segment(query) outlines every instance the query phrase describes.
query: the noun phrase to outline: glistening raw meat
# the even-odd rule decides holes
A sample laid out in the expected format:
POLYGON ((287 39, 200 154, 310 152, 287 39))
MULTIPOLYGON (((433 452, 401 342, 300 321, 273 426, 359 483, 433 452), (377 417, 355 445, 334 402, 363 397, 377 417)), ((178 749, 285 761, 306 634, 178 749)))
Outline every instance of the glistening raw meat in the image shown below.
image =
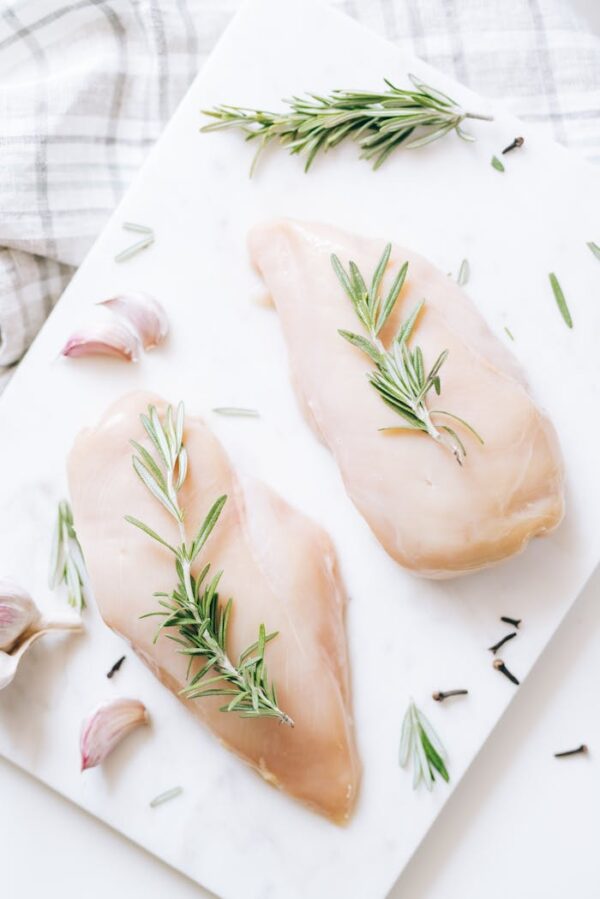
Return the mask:
MULTIPOLYGON (((226 699, 213 697, 185 701, 188 707, 223 743, 253 766, 266 780, 340 824, 348 819, 354 806, 361 772, 354 740, 344 619, 345 598, 331 541, 321 529, 261 483, 251 480, 240 481, 219 442, 201 420, 187 415, 184 439, 189 458, 188 476, 180 494, 190 541, 213 503, 223 493, 228 496, 223 513, 195 565, 196 572, 209 561, 213 572, 223 569, 219 596, 234 599, 228 649, 232 659, 256 640, 260 623, 280 634, 266 646, 268 675, 276 683, 279 705, 295 722, 293 729, 272 719, 250 719, 219 711, 226 699)), ((178 542, 176 523, 133 472, 131 438, 152 449, 138 417, 153 402, 162 415, 166 404, 156 397, 137 393, 128 395, 109 408, 97 426, 82 432, 70 453, 68 471, 74 517, 97 604, 106 623, 128 641, 159 679, 176 694, 185 686, 187 660, 164 635, 153 644, 158 618, 140 620, 140 616, 157 608, 154 591, 170 592, 176 584, 173 555, 123 519, 127 513, 141 520, 174 544, 178 542)))
POLYGON ((441 371, 442 392, 435 405, 467 420, 485 440, 482 447, 464 427, 453 424, 469 452, 461 468, 451 453, 421 431, 381 432, 381 428, 402 426, 402 419, 382 401, 365 376, 374 367, 366 355, 340 337, 338 329, 361 333, 361 325, 331 266, 331 254, 335 252, 345 267, 352 258, 369 284, 386 241, 360 238, 328 226, 280 220, 252 229, 249 240, 251 257, 272 296, 287 344, 294 386, 307 420, 336 458, 347 492, 387 552, 404 567, 427 577, 448 577, 480 569, 520 552, 532 537, 554 529, 563 516, 563 471, 557 440, 552 425, 534 404, 514 359, 495 337, 461 288, 427 261, 408 249, 394 246, 383 283, 384 292, 405 260, 410 264, 405 285, 381 336, 387 346, 419 301, 426 301, 410 342, 423 348, 426 370, 445 348, 450 354, 441 371))

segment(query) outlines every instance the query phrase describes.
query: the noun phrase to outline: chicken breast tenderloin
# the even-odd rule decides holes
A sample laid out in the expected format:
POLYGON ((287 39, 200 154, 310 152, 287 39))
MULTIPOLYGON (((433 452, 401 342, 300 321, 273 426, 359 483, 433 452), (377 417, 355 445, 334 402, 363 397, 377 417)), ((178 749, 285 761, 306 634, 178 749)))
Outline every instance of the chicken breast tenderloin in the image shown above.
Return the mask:
MULTIPOLYGON (((250 719, 218 710, 226 700, 219 696, 184 701, 192 713, 207 725, 225 745, 255 768, 266 780, 339 824, 348 820, 354 806, 360 778, 360 766, 353 734, 345 624, 345 595, 337 570, 335 553, 328 535, 261 483, 251 480, 241 484, 218 441, 202 421, 187 415, 184 439, 189 459, 188 476, 180 494, 189 538, 194 536, 213 502, 222 494, 229 496, 219 521, 194 566, 196 572, 209 561, 213 573, 223 569, 220 591, 221 600, 234 597, 228 649, 232 659, 256 640, 260 623, 280 634, 267 645, 266 660, 269 676, 277 688, 279 706, 296 722, 293 729, 268 718, 250 719)), ((153 396, 137 393, 126 396, 109 408, 97 426, 80 433, 68 460, 68 476, 75 520, 96 601, 106 623, 122 636, 167 687, 177 694, 186 683, 186 659, 164 635, 153 643, 158 618, 140 620, 140 615, 158 608, 153 592, 173 590, 176 579, 172 554, 125 520, 126 513, 137 517, 176 545, 178 541, 176 523, 133 473, 131 438, 152 449, 138 417, 153 402, 162 416, 166 403, 153 396)))
POLYGON ((352 258, 369 284, 386 242, 353 236, 330 226, 284 221, 254 227, 249 236, 251 258, 272 296, 286 339, 295 390, 311 427, 334 454, 348 494, 387 552, 406 568, 422 576, 443 578, 481 569, 522 551, 531 538, 556 528, 563 515, 563 471, 557 439, 552 425, 533 403, 516 361, 493 335, 472 303, 455 283, 420 256, 404 248, 394 246, 383 283, 384 293, 403 263, 409 261, 407 278, 393 313, 381 334, 386 347, 418 302, 426 300, 410 343, 422 346, 427 370, 444 348, 450 353, 441 371, 441 394, 435 405, 465 419, 484 438, 483 446, 463 427, 452 422, 469 452, 461 468, 451 453, 421 431, 381 432, 380 428, 401 426, 403 420, 384 403, 365 376, 374 367, 367 357, 338 334, 338 328, 361 333, 361 325, 331 266, 331 254, 336 253, 345 267, 352 258))

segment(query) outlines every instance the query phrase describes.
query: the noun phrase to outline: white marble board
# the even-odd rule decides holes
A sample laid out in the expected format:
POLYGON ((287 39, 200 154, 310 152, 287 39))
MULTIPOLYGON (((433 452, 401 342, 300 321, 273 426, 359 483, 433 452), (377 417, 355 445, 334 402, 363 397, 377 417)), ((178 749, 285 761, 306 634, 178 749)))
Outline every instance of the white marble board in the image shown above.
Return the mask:
POLYGON ((85 636, 45 638, 30 652, 14 684, 0 695, 0 753, 225 899, 378 898, 386 894, 514 695, 515 688, 492 668, 487 646, 504 633, 499 614, 522 616, 525 626, 505 654, 515 672, 525 677, 600 558, 600 481, 597 470, 599 384, 596 336, 600 333, 600 266, 584 244, 600 236, 598 175, 582 162, 452 81, 329 9, 299 0, 250 0, 236 18, 194 84, 130 191, 89 255, 0 401, 0 572, 25 584, 45 608, 62 605, 45 584, 55 502, 65 493, 64 458, 76 432, 122 392, 146 386, 205 414, 239 467, 264 478, 291 502, 325 525, 335 540, 350 598, 348 621, 356 726, 365 775, 355 818, 341 830, 279 794, 220 746, 130 653, 120 674, 109 682, 104 674, 124 647, 103 625, 92 606, 85 614, 85 636), (548 411, 560 434, 567 470, 567 517, 554 536, 536 541, 523 556, 484 573, 448 582, 419 582, 388 559, 348 500, 329 453, 316 442, 300 415, 287 375, 286 353, 275 312, 252 301, 258 286, 247 260, 244 237, 250 224, 277 214, 325 221, 411 245, 450 273, 467 257, 473 274, 467 290, 501 341, 508 325, 537 401, 548 411), (418 152, 398 153, 375 175, 349 145, 318 161, 309 175, 285 153, 269 153, 252 181, 247 177, 252 151, 237 134, 201 135, 199 109, 221 101, 276 108, 283 95, 342 86, 379 86, 383 75, 402 83, 410 70, 479 111, 496 113, 494 124, 473 123, 477 144, 465 144, 453 136, 418 152), (56 355, 74 326, 86 320, 94 303, 124 288, 149 290, 167 306, 173 331, 168 343, 135 366, 112 360, 64 360, 56 355), (81 718, 100 698, 130 694, 146 701, 153 723, 127 740, 101 768, 79 774, 78 735, 81 718), (411 778, 396 763, 401 719, 411 694, 429 715, 449 749, 451 785, 438 784, 432 794, 412 791, 411 778), (156 245, 121 265, 112 259, 131 237, 121 229, 124 221, 141 222, 156 229, 156 245), (559 274, 576 326, 567 330, 554 303, 546 275, 559 274), (429 698, 433 689, 464 685, 472 691, 467 701, 439 707, 429 698), (504 175, 491 168, 490 157, 523 131, 526 147, 507 158, 504 175), (262 412, 259 420, 220 418, 209 411, 217 405, 253 406, 262 412), (181 783, 184 795, 153 811, 147 804, 154 794, 181 783))

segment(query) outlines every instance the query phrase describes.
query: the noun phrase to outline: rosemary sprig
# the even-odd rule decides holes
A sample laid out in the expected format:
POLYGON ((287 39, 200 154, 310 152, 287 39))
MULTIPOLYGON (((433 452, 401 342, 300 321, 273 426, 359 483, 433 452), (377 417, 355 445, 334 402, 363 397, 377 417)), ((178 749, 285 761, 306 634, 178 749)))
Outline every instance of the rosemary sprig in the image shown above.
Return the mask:
POLYGON ((411 699, 404 717, 402 726, 399 759, 400 767, 407 767, 411 762, 413 769, 413 790, 422 782, 430 792, 435 781, 435 771, 448 783, 449 775, 446 766, 447 754, 440 740, 429 721, 411 699))
MULTIPOLYGON (((388 351, 378 337, 393 310, 404 283, 409 265, 404 262, 384 299, 381 294, 381 284, 391 253, 391 244, 387 244, 374 272, 369 289, 355 263, 350 260, 348 273, 334 253, 331 258, 333 268, 361 323, 368 334, 368 338, 345 330, 339 330, 339 334, 351 344, 362 350, 375 363, 375 370, 368 374, 368 380, 382 398, 404 421, 398 428, 423 431, 451 451, 461 466, 467 453, 464 444, 454 429, 447 425, 436 426, 431 415, 442 415, 457 421, 465 427, 483 444, 482 439, 470 425, 458 416, 443 410, 430 410, 425 402, 432 388, 438 396, 441 390, 440 371, 448 355, 448 350, 442 351, 426 375, 422 348, 409 349, 408 342, 425 301, 421 301, 400 328, 388 351)), ((384 428, 381 430, 396 430, 396 428, 384 428)))
POLYGON ((244 717, 273 717, 292 727, 294 722, 278 705, 275 686, 268 678, 265 662, 265 645, 277 636, 277 632, 267 633, 264 625, 260 624, 257 641, 242 652, 236 665, 230 658, 227 647, 228 626, 233 604, 231 597, 224 606, 219 603, 218 587, 222 571, 209 579, 210 564, 206 564, 197 576, 192 575, 192 566, 217 523, 227 497, 223 495, 215 501, 193 540, 188 542, 184 522, 184 512, 179 501, 179 493, 186 479, 188 464, 183 438, 184 426, 184 407, 180 402, 175 414, 169 405, 162 423, 155 407, 149 406, 147 415, 141 415, 141 421, 153 447, 153 454, 134 440, 132 444, 137 452, 132 459, 134 470, 147 488, 177 522, 180 542, 176 547, 160 536, 146 524, 128 515, 126 519, 160 544, 174 555, 177 583, 172 593, 155 593, 162 610, 149 613, 141 617, 161 616, 163 620, 155 636, 155 642, 166 628, 177 632, 166 635, 180 646, 179 652, 189 657, 187 684, 181 692, 188 700, 209 696, 223 696, 228 698, 221 711, 234 712, 244 717), (201 667, 192 674, 193 663, 201 660, 201 667))
POLYGON ((413 89, 403 89, 384 79, 387 89, 380 92, 345 90, 337 89, 326 95, 310 93, 303 97, 296 96, 284 101, 289 109, 279 113, 228 105, 219 105, 202 113, 216 120, 200 129, 206 132, 239 127, 246 135, 246 140, 256 140, 259 145, 251 170, 252 175, 262 150, 273 141, 288 148, 289 153, 305 155, 305 172, 309 169, 317 154, 333 148, 347 138, 353 139, 360 147, 360 157, 370 161, 376 170, 393 151, 402 145, 406 148, 421 147, 442 137, 453 130, 464 140, 474 140, 460 127, 465 119, 493 120, 488 116, 465 112, 453 99, 409 74, 413 89))
POLYGON ((49 589, 56 589, 62 582, 67 586, 67 599, 70 605, 81 611, 86 607, 87 573, 83 554, 75 531, 71 506, 64 500, 59 503, 56 523, 53 537, 49 570, 49 589))

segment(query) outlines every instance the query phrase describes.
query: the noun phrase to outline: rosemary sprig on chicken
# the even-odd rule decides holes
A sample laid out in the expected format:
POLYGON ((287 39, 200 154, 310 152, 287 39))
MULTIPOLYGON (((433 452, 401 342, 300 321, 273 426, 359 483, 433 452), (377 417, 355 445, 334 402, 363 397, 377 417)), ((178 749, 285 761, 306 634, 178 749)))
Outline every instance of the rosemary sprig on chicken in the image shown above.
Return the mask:
POLYGON ((175 414, 169 405, 162 423, 155 407, 150 405, 147 415, 139 416, 153 447, 153 454, 134 440, 132 444, 137 452, 132 461, 135 472, 150 492, 164 507, 178 524, 179 543, 175 546, 137 518, 126 516, 127 521, 136 526, 174 555, 177 583, 171 593, 155 593, 162 608, 141 617, 161 616, 163 620, 155 637, 155 642, 164 630, 175 630, 168 637, 180 646, 179 652, 189 657, 187 684, 182 693, 188 699, 216 696, 228 697, 222 712, 233 712, 245 717, 272 717, 292 727, 294 722, 278 705, 275 685, 269 681, 265 660, 266 645, 277 636, 277 632, 267 633, 264 624, 260 625, 257 640, 243 651, 236 664, 230 657, 228 650, 228 626, 233 604, 231 597, 224 605, 220 603, 218 589, 222 571, 210 577, 210 564, 206 564, 197 575, 192 574, 192 567, 218 521, 227 497, 222 495, 215 501, 193 540, 188 540, 179 493, 186 480, 188 461, 183 439, 184 427, 184 407, 180 402, 175 414), (201 666, 194 669, 195 661, 201 666))
POLYGON ((424 431, 437 442, 451 451, 461 466, 467 453, 464 444, 454 428, 444 424, 436 424, 432 416, 445 416, 458 422, 466 428, 482 443, 482 439, 470 425, 457 415, 441 409, 429 409, 427 399, 432 390, 439 396, 441 390, 440 371, 448 356, 447 349, 441 352, 427 373, 421 347, 410 348, 408 342, 425 301, 420 302, 401 326, 388 349, 381 343, 380 334, 394 308, 406 278, 408 262, 401 267, 385 297, 381 293, 382 281, 391 255, 391 244, 387 244, 373 274, 369 288, 355 263, 350 260, 347 272, 335 253, 331 258, 334 270, 368 337, 345 330, 339 330, 340 335, 350 343, 363 351, 375 363, 375 370, 368 373, 369 383, 377 390, 383 401, 404 420, 399 428, 424 431))

